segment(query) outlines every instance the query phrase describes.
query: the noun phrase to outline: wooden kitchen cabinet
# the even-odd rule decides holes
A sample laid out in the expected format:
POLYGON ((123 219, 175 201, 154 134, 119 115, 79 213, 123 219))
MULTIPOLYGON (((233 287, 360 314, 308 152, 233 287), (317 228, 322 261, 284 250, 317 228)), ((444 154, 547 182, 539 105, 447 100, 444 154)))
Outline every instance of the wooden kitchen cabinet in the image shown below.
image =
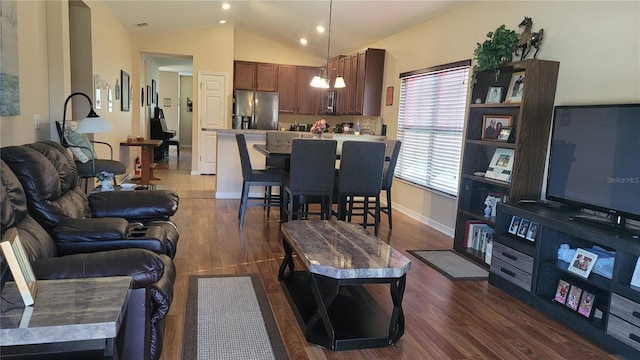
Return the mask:
POLYGON ((318 69, 314 67, 287 65, 278 65, 278 91, 280 95, 279 105, 281 113, 313 115, 318 114, 319 105, 317 97, 318 90, 309 85, 313 77, 317 73, 318 69))
POLYGON ((238 61, 234 61, 234 89, 243 90, 251 90, 273 92, 277 91, 278 87, 278 64, 261 63, 238 61))
POLYGON ((278 76, 279 108, 279 112, 293 114, 296 112, 297 95, 296 87, 297 89, 297 75, 298 67, 293 65, 278 65, 278 76))
POLYGON ((318 113, 319 108, 316 100, 316 96, 319 90, 310 86, 311 81, 317 72, 319 70, 315 67, 298 66, 298 75, 297 106, 297 114, 314 115, 318 113))
POLYGON ((383 86, 385 51, 384 49, 367 49, 354 54, 338 59, 338 69, 345 79, 346 88, 342 89, 338 89, 338 94, 337 115, 344 115, 380 116, 383 92, 383 86))

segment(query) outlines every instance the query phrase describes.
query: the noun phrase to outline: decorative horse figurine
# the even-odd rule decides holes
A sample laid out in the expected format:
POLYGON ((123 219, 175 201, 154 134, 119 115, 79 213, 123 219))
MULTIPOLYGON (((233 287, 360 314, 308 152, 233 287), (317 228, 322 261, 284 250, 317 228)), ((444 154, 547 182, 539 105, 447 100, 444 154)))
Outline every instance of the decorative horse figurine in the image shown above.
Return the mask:
POLYGON ((539 50, 543 37, 544 29, 540 29, 539 32, 531 32, 532 24, 532 19, 525 16, 524 20, 517 26, 522 29, 516 48, 515 53, 517 57, 519 50, 521 54, 520 60, 524 60, 529 53, 532 47, 536 49, 533 58, 535 59, 539 50))

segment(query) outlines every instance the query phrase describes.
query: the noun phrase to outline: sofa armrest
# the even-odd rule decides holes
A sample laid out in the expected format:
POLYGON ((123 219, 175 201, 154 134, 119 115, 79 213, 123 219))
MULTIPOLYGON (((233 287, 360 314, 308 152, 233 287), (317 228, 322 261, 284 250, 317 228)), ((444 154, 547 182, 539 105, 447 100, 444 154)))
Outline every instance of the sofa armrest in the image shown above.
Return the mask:
POLYGON ((175 192, 166 190, 150 190, 146 191, 124 191, 104 192, 94 193, 89 196, 89 202, 93 217, 99 218, 110 217, 119 217, 131 220, 167 219, 175 214, 178 208, 179 202, 179 197, 175 192))
MULTIPOLYGON (((153 285, 159 281, 166 286, 167 281, 172 283, 171 279, 165 279, 165 264, 171 262, 166 255, 157 254, 144 249, 123 249, 101 252, 76 254, 57 257, 40 259, 31 263, 36 278, 40 280, 67 279, 118 276, 132 276, 132 288, 139 288, 153 285)), ((176 271, 169 268, 168 277, 176 271)), ((174 294, 171 288, 170 295, 174 294)))
POLYGON ((127 220, 122 218, 92 218, 88 219, 65 219, 53 230, 56 242, 75 242, 94 241, 115 240, 124 238, 128 232, 129 224, 127 220))
POLYGON ((92 218, 90 219, 67 219, 54 229, 54 241, 59 255, 64 255, 121 249, 136 248, 146 249, 159 254, 167 254, 167 238, 166 233, 162 228, 154 226, 148 227, 131 227, 125 218, 92 218))

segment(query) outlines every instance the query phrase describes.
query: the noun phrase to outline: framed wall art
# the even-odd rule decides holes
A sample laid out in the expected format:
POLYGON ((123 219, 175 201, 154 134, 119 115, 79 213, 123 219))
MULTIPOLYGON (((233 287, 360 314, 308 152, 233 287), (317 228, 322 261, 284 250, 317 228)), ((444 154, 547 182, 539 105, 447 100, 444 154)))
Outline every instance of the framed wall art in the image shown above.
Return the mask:
POLYGON ((124 111, 130 111, 130 77, 128 73, 121 69, 121 110, 124 111))

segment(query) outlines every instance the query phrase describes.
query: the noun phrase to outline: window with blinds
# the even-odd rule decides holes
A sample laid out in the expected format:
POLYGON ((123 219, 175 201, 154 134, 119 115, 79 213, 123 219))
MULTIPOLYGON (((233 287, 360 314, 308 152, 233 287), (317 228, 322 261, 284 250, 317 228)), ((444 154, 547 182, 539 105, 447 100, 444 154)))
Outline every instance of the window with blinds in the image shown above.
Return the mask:
POLYGON ((398 124, 398 139, 403 142, 399 156, 395 176, 409 182, 457 197, 459 168, 460 162, 469 76, 470 60, 400 74, 401 83, 398 124))

